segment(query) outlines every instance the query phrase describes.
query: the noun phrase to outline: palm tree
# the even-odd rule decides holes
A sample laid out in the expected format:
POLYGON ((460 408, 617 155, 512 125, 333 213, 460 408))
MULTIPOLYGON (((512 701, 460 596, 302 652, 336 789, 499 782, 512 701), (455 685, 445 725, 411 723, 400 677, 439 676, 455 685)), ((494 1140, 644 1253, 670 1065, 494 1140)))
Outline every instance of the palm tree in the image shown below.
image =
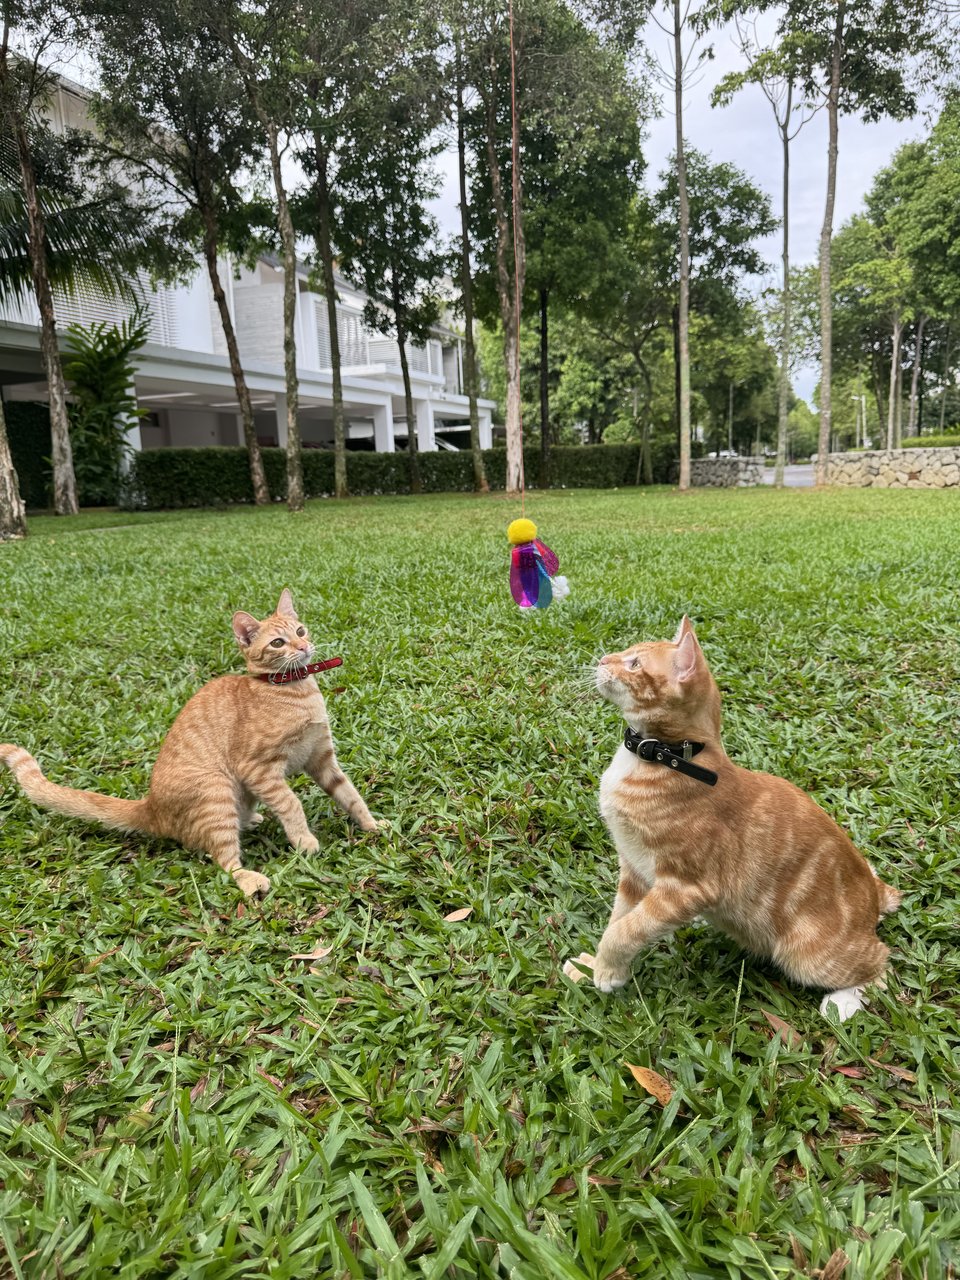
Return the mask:
MULTIPOLYGON (((131 280, 133 270, 147 252, 149 233, 135 226, 130 205, 112 193, 102 197, 71 201, 36 187, 37 206, 42 209, 45 237, 45 276, 48 287, 71 295, 82 285, 88 285, 109 296, 134 297, 131 280)), ((0 303, 36 296, 36 260, 32 252, 30 213, 12 140, 8 134, 0 134, 0 303)), ((23 536, 27 526, 0 402, 0 539, 23 536)), ((75 495, 75 485, 67 435, 68 489, 75 495)), ((60 364, 58 347, 55 351, 58 371, 60 364)))

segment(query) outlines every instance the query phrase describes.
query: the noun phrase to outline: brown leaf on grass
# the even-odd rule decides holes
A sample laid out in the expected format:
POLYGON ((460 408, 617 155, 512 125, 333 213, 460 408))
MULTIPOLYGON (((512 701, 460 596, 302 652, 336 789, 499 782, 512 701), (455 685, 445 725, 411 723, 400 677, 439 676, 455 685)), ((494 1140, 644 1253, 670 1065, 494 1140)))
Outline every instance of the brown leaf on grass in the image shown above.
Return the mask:
POLYGON ((807 1256, 801 1243, 796 1236, 790 1233, 789 1237, 792 1256, 796 1269, 805 1274, 807 1266, 807 1256))
POLYGON ((473 911, 473 907, 464 907, 452 911, 443 917, 444 922, 459 922, 464 920, 471 915, 473 911))
POLYGON ((797 1031, 788 1023, 784 1019, 761 1008, 761 1012, 772 1028, 781 1034, 782 1042, 791 1049, 798 1049, 803 1047, 803 1039, 797 1031))
POLYGON ((672 1086, 665 1078, 653 1070, 632 1064, 625 1063, 636 1081, 664 1107, 668 1104, 672 1096, 672 1086))
POLYGON ((871 1064, 905 1082, 914 1083, 917 1081, 917 1075, 913 1072, 893 1064, 881 1062, 873 1058, 867 1059, 871 1064))
POLYGON ((85 965, 84 969, 84 973, 90 973, 100 965, 104 960, 120 951, 122 947, 118 946, 106 951, 96 956, 85 965))
POLYGON ((551 1189, 550 1194, 559 1196, 569 1194, 576 1189, 576 1183, 575 1179, 572 1175, 568 1175, 557 1180, 553 1185, 551 1189))
POLYGON ((856 1067, 831 1064, 829 1070, 833 1072, 838 1073, 850 1078, 863 1079, 867 1074, 861 1069, 856 1067))
POLYGON ((587 1178, 588 1184, 596 1186, 616 1186, 620 1185, 620 1180, 615 1178, 602 1175, 596 1175, 590 1174, 587 1178))
POLYGON ((838 1280, 849 1263, 849 1258, 843 1249, 837 1249, 831 1256, 820 1273, 820 1280, 838 1280))
POLYGON ((236 910, 236 917, 241 920, 246 914, 246 904, 242 901, 238 903, 236 910))
POLYGON ((322 959, 332 952, 333 946, 325 946, 318 944, 313 950, 304 952, 294 953, 290 956, 290 960, 311 960, 322 959))
POLYGON ((190 1091, 190 1096, 191 1102, 195 1102, 198 1098, 202 1096, 207 1086, 209 1079, 209 1075, 202 1075, 190 1091))
POLYGON ((266 1072, 257 1066, 256 1070, 258 1075, 276 1088, 278 1092, 282 1092, 284 1087, 279 1078, 266 1072))

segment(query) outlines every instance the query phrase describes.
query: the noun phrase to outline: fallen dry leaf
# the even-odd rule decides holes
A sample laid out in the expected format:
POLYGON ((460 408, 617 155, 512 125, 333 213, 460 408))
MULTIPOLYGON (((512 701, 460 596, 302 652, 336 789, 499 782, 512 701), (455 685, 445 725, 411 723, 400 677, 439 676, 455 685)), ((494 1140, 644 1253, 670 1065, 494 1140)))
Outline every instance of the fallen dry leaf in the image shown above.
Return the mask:
POLYGON ((780 1017, 761 1008, 761 1012, 770 1025, 775 1031, 780 1032, 783 1042, 788 1048, 797 1049, 803 1047, 803 1039, 797 1031, 788 1023, 780 1017))
POLYGON ((583 951, 580 955, 565 962, 562 971, 573 983, 578 983, 585 977, 589 976, 579 965, 591 970, 594 966, 595 957, 583 951))
POLYGON ((208 1075, 202 1075, 190 1091, 190 1096, 191 1102, 195 1102, 204 1092, 207 1086, 209 1078, 208 1075))
POLYGON ((555 1195, 564 1195, 573 1192, 576 1188, 576 1182, 574 1176, 568 1175, 557 1180, 551 1188, 550 1194, 555 1195))
POLYGON ((619 1179, 602 1175, 592 1175, 588 1175, 587 1181, 590 1185, 601 1186, 615 1186, 620 1185, 619 1179))
POLYGON ((284 1087, 279 1078, 257 1067, 256 1070, 258 1075, 271 1084, 281 1093, 284 1087))
POLYGON ((866 1073, 862 1069, 851 1066, 842 1066, 832 1064, 829 1068, 830 1071, 841 1074, 847 1077, 861 1079, 866 1077, 866 1073))
POLYGON ((837 1280, 841 1276, 850 1259, 843 1249, 837 1249, 831 1256, 823 1269, 820 1273, 820 1280, 837 1280))
POLYGON ((99 954, 86 964, 84 968, 84 973, 90 973, 101 964, 104 960, 120 951, 121 947, 118 946, 99 954))
POLYGON ((473 911, 473 907, 466 907, 452 911, 443 917, 443 920, 447 922, 458 922, 464 920, 471 915, 473 911))
POLYGON ((289 957, 293 960, 312 960, 324 958, 332 952, 333 946, 328 946, 318 945, 311 951, 306 952, 294 953, 289 957))
POLYGON ((236 911, 236 917, 241 920, 246 914, 246 904, 242 901, 238 903, 236 911))
POLYGON ((801 1243, 796 1236, 790 1233, 789 1237, 791 1248, 791 1252, 794 1263, 798 1271, 805 1272, 807 1267, 807 1255, 801 1243))
POLYGON ((873 1065, 881 1069, 906 1082, 915 1083, 917 1080, 917 1075, 913 1072, 895 1065, 881 1062, 873 1058, 867 1060, 873 1065))
POLYGON ((672 1096, 672 1088, 669 1082, 662 1076, 653 1070, 632 1064, 625 1063, 636 1081, 664 1107, 668 1104, 672 1096))

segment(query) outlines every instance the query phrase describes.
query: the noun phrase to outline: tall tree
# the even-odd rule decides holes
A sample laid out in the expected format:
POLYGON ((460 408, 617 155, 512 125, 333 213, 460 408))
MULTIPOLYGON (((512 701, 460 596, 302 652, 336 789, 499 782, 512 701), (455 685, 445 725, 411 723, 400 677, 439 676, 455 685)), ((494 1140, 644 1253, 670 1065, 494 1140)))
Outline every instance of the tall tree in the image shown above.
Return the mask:
MULTIPOLYGON (((825 483, 831 434, 833 337, 832 332, 831 249, 836 191, 839 129, 839 116, 854 114, 872 122, 885 116, 904 118, 915 112, 920 82, 918 63, 940 70, 950 64, 950 44, 946 8, 938 5, 905 6, 897 0, 789 0, 779 9, 778 35, 809 103, 824 103, 828 119, 828 159, 826 194, 819 249, 821 382, 820 387, 820 433, 816 474, 817 483, 825 483)), ((773 0, 767 0, 761 7, 769 8, 773 0)))
POLYGON ((266 149, 272 185, 283 275, 283 336, 286 415, 286 454, 287 508, 292 512, 304 511, 304 492, 299 421, 299 387, 297 369, 296 320, 298 290, 298 267, 296 238, 284 164, 291 137, 302 130, 305 112, 301 84, 296 74, 304 35, 300 11, 282 0, 266 0, 248 5, 240 0, 207 0, 207 11, 233 61, 246 97, 251 121, 258 123, 266 149))
POLYGON ((471 450, 475 493, 485 493, 489 490, 480 438, 478 397, 479 390, 473 293, 473 270, 471 258, 470 211, 468 188, 465 101, 465 77, 463 51, 463 32, 461 28, 461 7, 458 0, 451 18, 451 34, 454 46, 454 107, 456 121, 460 227, 459 265, 460 273, 460 289, 464 320, 463 380, 468 400, 471 450))
POLYGON ((342 171, 344 268, 371 298, 365 309, 365 321, 380 332, 396 334, 404 390, 412 492, 422 492, 416 421, 409 366, 409 341, 425 343, 439 312, 435 289, 448 263, 437 242, 437 223, 425 206, 439 189, 432 163, 442 144, 436 132, 444 111, 440 69, 435 57, 438 34, 425 6, 405 9, 406 29, 396 44, 396 60, 374 92, 367 95, 364 115, 356 120, 354 154, 342 171))
POLYGON ((233 319, 221 276, 221 257, 225 249, 244 252, 251 244, 250 222, 238 186, 239 174, 252 164, 253 140, 233 65, 206 21, 203 5, 189 0, 158 0, 146 11, 138 0, 97 0, 91 6, 99 57, 100 91, 92 106, 110 151, 120 158, 134 179, 168 192, 167 230, 172 242, 190 248, 200 246, 223 333, 241 417, 255 503, 266 504, 270 497, 258 442, 251 398, 243 368, 233 319))
POLYGON ((620 51, 606 45, 567 8, 548 9, 537 30, 527 37, 526 60, 533 83, 550 79, 550 96, 537 92, 526 102, 521 142, 524 158, 525 202, 526 285, 539 317, 541 487, 549 484, 550 414, 549 318, 551 302, 587 314, 586 298, 595 307, 601 295, 591 287, 598 276, 607 276, 610 257, 624 233, 642 164, 640 153, 640 116, 648 107, 639 84, 629 77, 620 51))
POLYGON ((69 433, 66 386, 61 365, 49 264, 49 247, 45 213, 40 196, 35 149, 51 131, 45 117, 56 82, 55 66, 58 57, 75 34, 75 24, 67 10, 56 3, 43 0, 28 4, 5 0, 2 9, 3 25, 0 40, 0 128, 11 139, 18 164, 28 228, 28 246, 33 288, 40 315, 40 344, 48 387, 51 427, 54 503, 56 514, 76 514, 78 506, 69 433))
POLYGON ((734 92, 748 83, 759 86, 771 107, 781 143, 782 169, 780 334, 777 447, 774 476, 774 487, 783 487, 789 426, 791 335, 790 250, 790 145, 814 113, 799 100, 794 88, 798 70, 790 60, 790 47, 779 43, 765 48, 758 38, 756 25, 734 13, 738 44, 747 64, 746 70, 726 76, 714 91, 713 100, 720 103, 728 101, 734 92))

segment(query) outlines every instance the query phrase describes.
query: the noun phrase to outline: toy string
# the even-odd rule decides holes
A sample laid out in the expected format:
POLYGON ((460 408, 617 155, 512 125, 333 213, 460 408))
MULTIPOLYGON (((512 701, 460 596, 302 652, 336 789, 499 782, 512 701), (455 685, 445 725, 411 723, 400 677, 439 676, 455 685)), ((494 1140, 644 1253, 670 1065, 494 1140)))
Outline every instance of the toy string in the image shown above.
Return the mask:
POLYGON ((520 481, 521 517, 525 512, 525 486, 523 436, 522 401, 520 390, 520 343, 521 307, 519 265, 518 229, 520 211, 519 156, 519 137, 516 98, 516 58, 514 32, 513 0, 509 0, 509 24, 511 75, 512 188, 515 315, 516 338, 514 356, 514 374, 517 391, 517 406, 520 443, 520 481))

